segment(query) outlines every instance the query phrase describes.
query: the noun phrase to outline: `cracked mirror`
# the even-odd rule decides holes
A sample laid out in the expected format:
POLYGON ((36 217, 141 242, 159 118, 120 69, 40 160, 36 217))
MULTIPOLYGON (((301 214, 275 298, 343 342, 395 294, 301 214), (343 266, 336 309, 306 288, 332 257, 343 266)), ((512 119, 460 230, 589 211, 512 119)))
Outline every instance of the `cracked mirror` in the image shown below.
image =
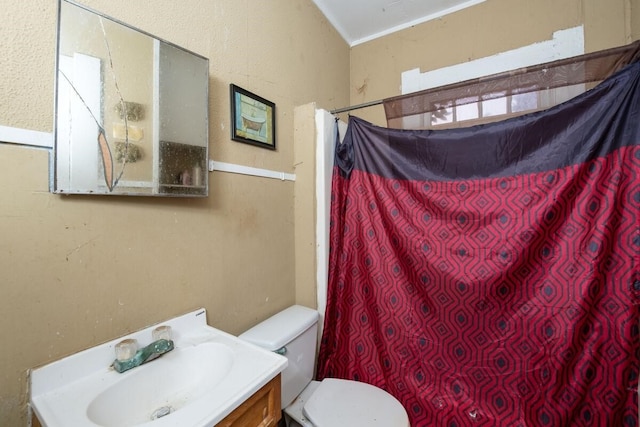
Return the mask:
POLYGON ((55 136, 52 172, 52 192, 62 194, 148 195, 153 196, 208 196, 208 59, 167 42, 73 2, 59 0, 56 94, 55 136))

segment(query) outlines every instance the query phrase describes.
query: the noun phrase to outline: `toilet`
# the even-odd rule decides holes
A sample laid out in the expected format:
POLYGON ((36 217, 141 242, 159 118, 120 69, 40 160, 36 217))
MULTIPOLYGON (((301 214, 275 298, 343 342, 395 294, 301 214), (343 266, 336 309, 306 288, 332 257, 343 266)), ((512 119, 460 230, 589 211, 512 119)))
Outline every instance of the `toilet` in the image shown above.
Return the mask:
POLYGON ((327 378, 322 381, 312 381, 313 376, 317 339, 318 312, 302 306, 294 305, 274 315, 240 335, 239 338, 268 350, 283 354, 288 360, 288 364, 281 376, 281 400, 287 427, 303 426, 308 427, 409 427, 408 415, 399 401, 389 393, 377 387, 361 382, 339 379, 327 378))

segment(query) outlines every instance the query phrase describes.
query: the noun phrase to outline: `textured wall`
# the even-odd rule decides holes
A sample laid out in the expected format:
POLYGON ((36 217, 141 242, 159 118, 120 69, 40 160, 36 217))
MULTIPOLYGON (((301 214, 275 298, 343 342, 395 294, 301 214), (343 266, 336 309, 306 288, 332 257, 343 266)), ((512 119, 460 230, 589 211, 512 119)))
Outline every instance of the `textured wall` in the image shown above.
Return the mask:
POLYGON ((640 40, 640 0, 629 0, 630 5, 629 10, 631 30, 631 40, 640 40))
MULTIPOLYGON (((630 26, 635 22, 635 39, 638 39, 638 0, 569 0, 565 1, 547 0, 532 1, 524 0, 489 0, 475 6, 367 43, 355 46, 351 54, 351 105, 400 95, 401 73, 416 68, 424 72, 492 55, 551 38, 554 31, 584 25, 586 51, 591 52, 629 43, 631 39, 630 26), (630 11, 629 1, 635 5, 635 11, 630 11)), ((387 125, 382 106, 376 106, 352 113, 380 125, 387 125)))
MULTIPOLYGON (((48 151, 0 143, 0 324, 3 349, 0 353, 0 425, 9 427, 26 425, 26 370, 204 305, 210 324, 235 334, 295 301, 293 183, 217 172, 209 174, 210 198, 187 199, 63 196, 48 193, 48 151)), ((309 0, 272 0, 266 3, 246 0, 158 0, 80 0, 83 4, 210 58, 210 155, 214 160, 295 173, 293 153, 293 108, 312 101, 328 106, 348 104, 349 48, 309 0), (277 103, 277 151, 266 150, 229 140, 229 87, 231 82, 277 103)), ((51 132, 53 117, 54 63, 57 4, 54 0, 0 1, 4 19, 0 29, 0 55, 2 62, 0 89, 0 125, 51 132)))

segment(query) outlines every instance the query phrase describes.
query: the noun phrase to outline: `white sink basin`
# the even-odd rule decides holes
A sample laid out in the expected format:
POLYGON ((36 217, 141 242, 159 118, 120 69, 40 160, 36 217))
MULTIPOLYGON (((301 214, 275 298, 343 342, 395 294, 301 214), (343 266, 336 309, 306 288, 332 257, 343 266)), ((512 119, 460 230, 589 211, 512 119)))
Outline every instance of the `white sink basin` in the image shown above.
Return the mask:
POLYGON ((233 363, 233 352, 226 344, 206 343, 198 346, 174 350, 148 364, 125 373, 122 379, 103 391, 94 398, 87 408, 88 418, 97 425, 108 427, 115 427, 144 424, 160 414, 174 413, 217 386, 230 371, 233 363))
MULTIPOLYGON (((110 367, 114 357, 114 346, 125 337, 82 352, 35 370, 31 374, 31 405, 45 427, 64 426, 95 426, 108 427, 151 426, 209 427, 217 423, 286 367, 286 359, 247 343, 231 335, 206 325, 203 309, 161 324, 172 326, 175 349, 157 359, 120 374, 110 367)), ((135 338, 144 346, 150 341, 152 326, 125 338, 135 338)))

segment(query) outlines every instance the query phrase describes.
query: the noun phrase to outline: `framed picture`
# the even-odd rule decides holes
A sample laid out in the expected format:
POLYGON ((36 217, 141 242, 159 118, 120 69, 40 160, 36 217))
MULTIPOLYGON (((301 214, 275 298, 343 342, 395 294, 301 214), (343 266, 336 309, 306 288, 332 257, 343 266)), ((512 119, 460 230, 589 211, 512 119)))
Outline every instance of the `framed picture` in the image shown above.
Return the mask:
POLYGON ((232 119, 231 134, 232 140, 250 144, 269 149, 276 150, 275 115, 275 104, 265 99, 235 85, 230 84, 231 110, 232 119))

